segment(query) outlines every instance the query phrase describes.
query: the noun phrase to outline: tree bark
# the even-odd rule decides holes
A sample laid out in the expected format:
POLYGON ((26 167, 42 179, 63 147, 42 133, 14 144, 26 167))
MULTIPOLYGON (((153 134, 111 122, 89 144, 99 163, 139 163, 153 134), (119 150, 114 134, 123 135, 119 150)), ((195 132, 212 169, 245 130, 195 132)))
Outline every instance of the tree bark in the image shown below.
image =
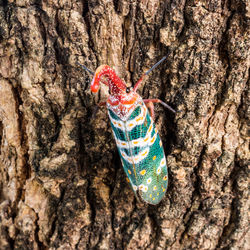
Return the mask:
POLYGON ((1 0, 0 10, 0 249, 246 249, 250 249, 249 216, 249 137, 248 133, 249 113, 249 88, 250 32, 249 28, 250 4, 245 0, 222 1, 218 0, 205 1, 113 0, 75 0, 67 1, 1 0), (153 206, 138 202, 125 179, 105 107, 95 112, 96 103, 108 97, 104 87, 99 95, 92 95, 89 88, 91 76, 75 63, 80 62, 93 71, 101 64, 109 64, 129 86, 135 83, 142 74, 166 54, 168 59, 152 72, 139 90, 142 98, 158 98, 166 102, 179 112, 175 115, 160 106, 156 106, 156 122, 164 145, 169 171, 169 184, 167 195, 159 205, 153 206))

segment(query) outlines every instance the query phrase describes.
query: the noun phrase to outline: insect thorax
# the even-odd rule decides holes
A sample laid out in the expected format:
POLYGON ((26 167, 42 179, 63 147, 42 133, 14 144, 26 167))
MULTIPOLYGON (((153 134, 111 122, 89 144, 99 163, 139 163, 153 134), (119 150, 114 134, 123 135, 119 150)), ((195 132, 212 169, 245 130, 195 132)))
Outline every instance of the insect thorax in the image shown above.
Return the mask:
POLYGON ((120 103, 117 105, 112 105, 107 102, 107 107, 108 111, 111 110, 118 118, 124 122, 128 120, 133 112, 138 106, 139 105, 146 105, 143 102, 142 98, 138 95, 138 97, 136 101, 134 103, 130 104, 124 104, 120 103))

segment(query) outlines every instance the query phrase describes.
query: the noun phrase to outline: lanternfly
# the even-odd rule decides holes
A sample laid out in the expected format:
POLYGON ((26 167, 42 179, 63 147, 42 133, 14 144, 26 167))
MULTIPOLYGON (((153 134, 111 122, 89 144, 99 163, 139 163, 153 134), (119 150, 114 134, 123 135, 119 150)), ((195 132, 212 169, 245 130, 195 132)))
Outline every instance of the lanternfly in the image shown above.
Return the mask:
POLYGON ((175 113, 173 109, 165 103, 158 99, 142 99, 136 92, 143 79, 147 75, 167 57, 164 57, 157 63, 140 78, 133 88, 128 86, 118 77, 113 69, 106 65, 100 65, 94 73, 79 63, 85 70, 94 75, 91 85, 91 91, 95 93, 98 91, 100 82, 108 86, 110 94, 107 101, 98 105, 107 105, 108 112, 114 137, 117 145, 123 167, 128 181, 137 197, 148 203, 155 205, 159 203, 165 195, 168 183, 168 174, 165 155, 161 140, 157 129, 154 122, 154 116, 153 103, 160 103, 175 113), (150 110, 150 114, 145 104, 149 104, 150 110))

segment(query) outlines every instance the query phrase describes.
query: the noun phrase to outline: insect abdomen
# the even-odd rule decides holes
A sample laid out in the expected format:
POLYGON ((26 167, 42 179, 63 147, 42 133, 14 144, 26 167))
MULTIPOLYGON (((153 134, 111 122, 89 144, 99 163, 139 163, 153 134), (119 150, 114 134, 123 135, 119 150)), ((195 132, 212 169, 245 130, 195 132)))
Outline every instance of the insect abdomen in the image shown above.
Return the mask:
POLYGON ((167 188, 167 169, 165 155, 159 135, 154 123, 144 103, 142 102, 137 105, 127 121, 123 121, 113 112, 109 109, 109 114, 113 131, 124 170, 135 193, 139 195, 142 199, 148 203, 153 204, 159 203, 164 196, 167 188))

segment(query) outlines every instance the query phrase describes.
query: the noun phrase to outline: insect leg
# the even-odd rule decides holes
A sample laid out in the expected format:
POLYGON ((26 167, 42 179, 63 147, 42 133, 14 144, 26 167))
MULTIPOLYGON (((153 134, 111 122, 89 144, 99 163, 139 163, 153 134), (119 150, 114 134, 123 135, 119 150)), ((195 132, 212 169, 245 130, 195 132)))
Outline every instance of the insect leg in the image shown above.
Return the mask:
POLYGON ((90 118, 90 120, 91 120, 95 119, 97 112, 99 108, 105 106, 106 104, 106 102, 101 102, 99 103, 95 106, 94 106, 92 114, 90 118))
MULTIPOLYGON (((151 118, 154 120, 155 120, 154 106, 153 102, 149 101, 150 102, 145 102, 146 105, 149 109, 151 118)), ((144 99, 143 101, 145 101, 144 99)))
POLYGON ((104 102, 100 102, 97 104, 100 108, 101 107, 106 105, 106 101, 104 102))
POLYGON ((176 111, 167 104, 159 99, 145 99, 143 100, 145 104, 147 103, 151 103, 149 102, 154 103, 161 103, 164 107, 168 109, 174 113, 176 113, 176 111))

